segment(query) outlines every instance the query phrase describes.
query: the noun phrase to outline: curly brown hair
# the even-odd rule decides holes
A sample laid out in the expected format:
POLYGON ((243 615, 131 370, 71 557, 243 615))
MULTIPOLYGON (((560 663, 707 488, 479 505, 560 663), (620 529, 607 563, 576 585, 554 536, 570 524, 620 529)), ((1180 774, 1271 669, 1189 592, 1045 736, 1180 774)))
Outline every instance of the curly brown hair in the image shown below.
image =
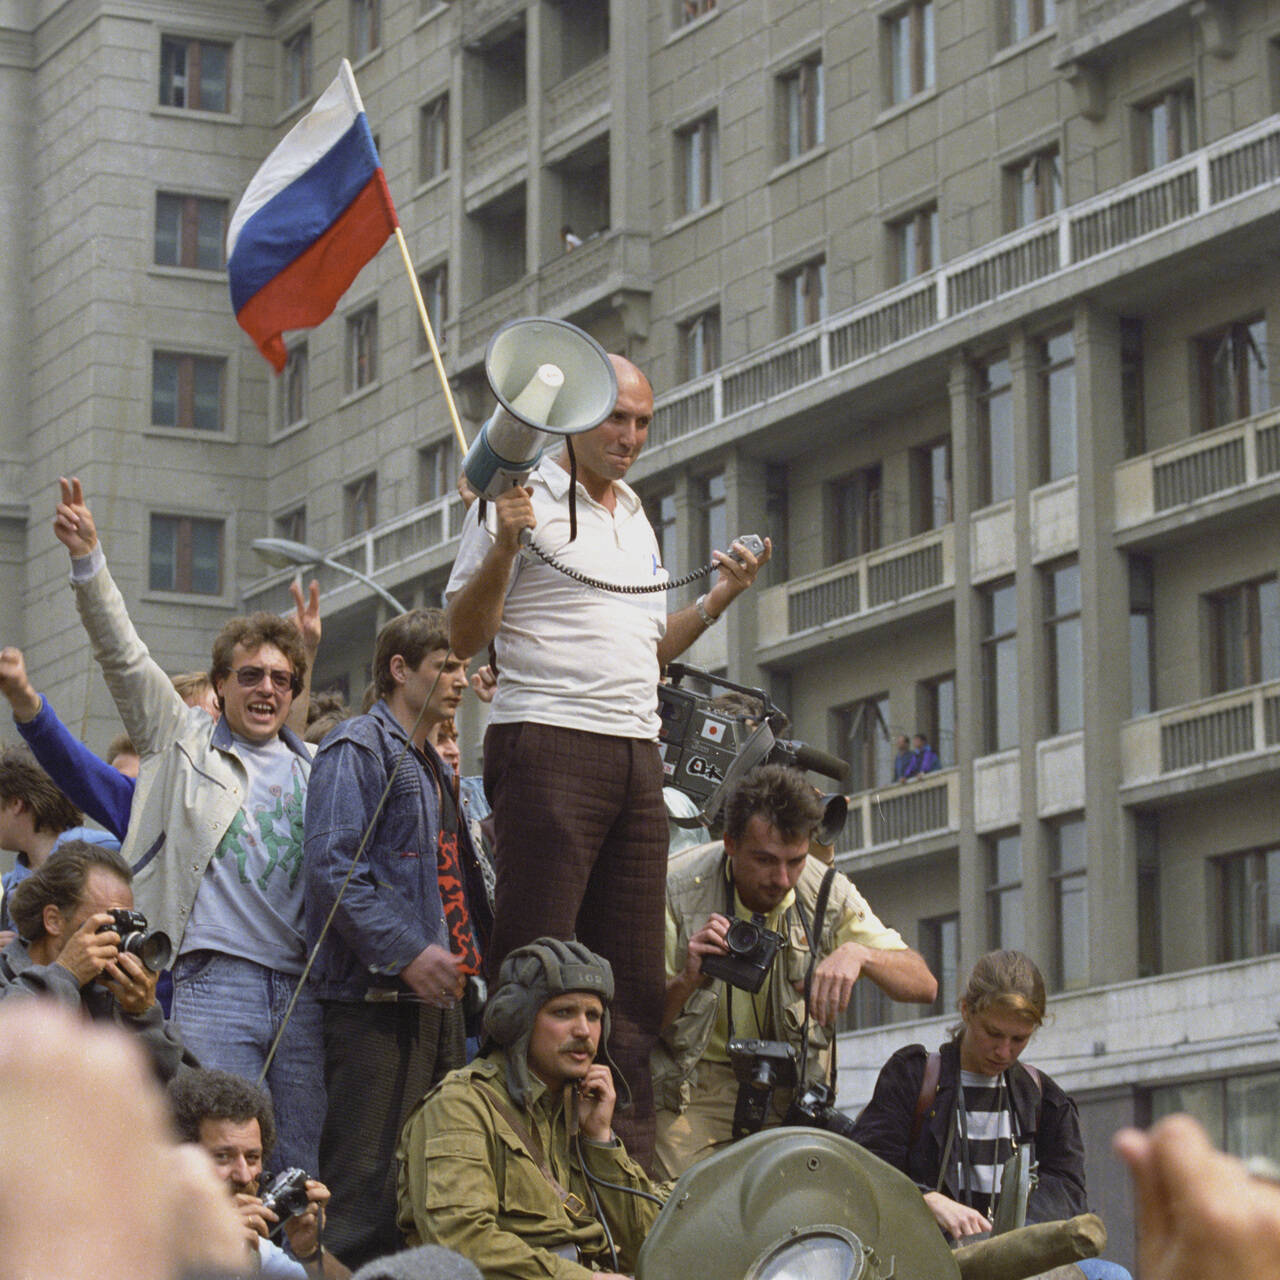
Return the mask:
POLYGON ((824 807, 816 791, 799 770, 780 764, 768 764, 751 769, 730 793, 725 803, 725 835, 736 841, 742 838, 751 819, 758 814, 788 842, 812 835, 824 818, 824 807))
POLYGON ((234 649, 239 645, 251 652, 265 645, 274 645, 288 659, 294 674, 294 691, 295 697, 300 689, 308 668, 307 656, 297 626, 290 620, 274 613, 259 611, 247 616, 234 617, 226 623, 214 641, 209 677, 215 689, 231 673, 234 649))

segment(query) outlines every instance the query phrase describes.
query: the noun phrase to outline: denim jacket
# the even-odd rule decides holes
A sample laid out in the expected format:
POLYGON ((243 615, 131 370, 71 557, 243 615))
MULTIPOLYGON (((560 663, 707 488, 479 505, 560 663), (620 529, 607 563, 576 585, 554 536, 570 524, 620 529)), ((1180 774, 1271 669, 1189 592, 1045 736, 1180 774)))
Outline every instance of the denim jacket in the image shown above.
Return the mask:
MULTIPOLYGON (((319 999, 362 1000, 371 986, 405 990, 395 976, 429 944, 450 947, 439 889, 437 854, 441 804, 430 769, 439 777, 448 771, 411 747, 395 770, 408 736, 381 699, 369 712, 346 721, 327 736, 313 763, 305 814, 305 857, 308 948, 314 948, 393 770, 396 778, 318 953, 311 977, 319 999)), ((465 821, 459 833, 460 858, 466 837, 465 821)))

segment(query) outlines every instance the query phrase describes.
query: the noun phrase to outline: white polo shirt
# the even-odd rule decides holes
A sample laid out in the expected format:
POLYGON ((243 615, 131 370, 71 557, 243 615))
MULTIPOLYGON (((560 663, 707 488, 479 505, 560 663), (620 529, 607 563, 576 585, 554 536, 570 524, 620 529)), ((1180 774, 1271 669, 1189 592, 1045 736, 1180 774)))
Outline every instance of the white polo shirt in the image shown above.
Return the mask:
MULTIPOLYGON (((582 585, 523 551, 516 557, 506 595, 501 626, 494 642, 500 676, 489 723, 536 722, 615 736, 655 740, 658 734, 657 689, 659 674, 657 646, 666 629, 666 591, 629 596, 582 585)), ((612 512, 591 498, 580 482, 577 486, 577 539, 569 541, 568 471, 547 455, 528 479, 537 526, 532 534, 537 545, 568 566, 594 578, 614 584, 649 584, 667 581, 654 534, 635 492, 622 481, 615 481, 616 509, 612 512)), ((494 542, 495 512, 490 503, 485 524, 478 522, 478 503, 467 512, 462 539, 445 594, 450 601, 475 572, 494 542)))

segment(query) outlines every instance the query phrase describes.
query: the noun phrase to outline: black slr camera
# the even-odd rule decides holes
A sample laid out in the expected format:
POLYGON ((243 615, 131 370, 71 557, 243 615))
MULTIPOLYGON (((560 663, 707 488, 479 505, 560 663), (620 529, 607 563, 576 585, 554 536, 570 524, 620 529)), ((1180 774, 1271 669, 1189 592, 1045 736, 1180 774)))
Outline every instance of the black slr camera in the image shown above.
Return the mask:
POLYGON ((727 1046, 732 1066, 739 1085, 733 1121, 733 1137, 737 1139, 759 1131, 763 1127, 776 1088, 794 1088, 798 1074, 797 1056, 794 1049, 784 1042, 755 1039, 733 1038, 727 1046))
POLYGON ((149 932, 146 918, 141 912, 121 908, 109 909, 112 921, 99 927, 98 933, 115 932, 121 937, 119 951, 135 954, 150 971, 159 972, 168 966, 172 955, 172 945, 168 936, 161 931, 149 932))
POLYGON ((853 1140, 854 1134, 854 1122, 834 1107, 834 1090, 826 1083, 809 1083, 795 1093, 783 1123, 790 1126, 805 1126, 825 1130, 853 1140))
POLYGON ((281 1225, 287 1220, 306 1211, 309 1205, 306 1189, 308 1177, 305 1171, 292 1166, 279 1173, 261 1197, 262 1205, 276 1215, 281 1225))
POLYGON ((727 954, 704 955, 701 966, 703 973, 754 994, 761 990, 774 959, 785 941, 784 936, 752 921, 735 918, 731 923, 726 935, 727 954))

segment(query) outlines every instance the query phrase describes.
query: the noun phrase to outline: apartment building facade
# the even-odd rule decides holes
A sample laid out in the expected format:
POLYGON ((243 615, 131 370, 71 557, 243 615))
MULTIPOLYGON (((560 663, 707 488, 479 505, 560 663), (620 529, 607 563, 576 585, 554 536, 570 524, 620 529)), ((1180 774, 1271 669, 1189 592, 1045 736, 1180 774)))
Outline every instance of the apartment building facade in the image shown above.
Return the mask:
MULTIPOLYGON (((438 602, 459 533, 458 451, 399 257, 384 250, 319 329, 292 336, 286 373, 275 379, 231 320, 220 244, 229 210, 266 152, 350 57, 470 439, 491 408, 482 355, 493 329, 520 314, 567 317, 651 372, 658 410, 635 477, 674 573, 694 567, 739 531, 771 534, 778 550, 759 586, 690 655, 695 663, 765 689, 792 714, 797 736, 851 760, 855 780, 840 864, 944 979, 930 1018, 860 997, 842 1048, 842 1100, 867 1097, 878 1065, 904 1039, 940 1040, 967 964, 992 945, 1020 945, 1042 962, 1057 1010, 1033 1057, 1081 1098, 1094 1198, 1106 1207, 1120 1257, 1132 1246, 1126 1195, 1105 1140, 1116 1125, 1191 1106, 1232 1149, 1280 1154, 1280 1033, 1273 1001, 1280 947, 1280 387, 1273 373, 1280 231, 1280 9, 1265 0, 872 0, 453 0, 307 0, 168 4, 33 1, 0 10, 8 310, 0 376, 11 411, 0 422, 0 572, 42 685, 99 746, 117 726, 81 639, 48 523, 59 473, 82 474, 129 605, 166 667, 202 665, 215 628, 238 607, 286 607, 288 572, 270 571, 250 549, 265 534, 307 542, 412 604, 438 602), (918 782, 892 784, 891 737, 926 732, 943 766, 918 782)), ((326 632, 317 680, 360 698, 374 632, 387 607, 349 574, 322 566, 326 632)), ((463 732, 474 761, 482 727, 477 706, 463 732)))

